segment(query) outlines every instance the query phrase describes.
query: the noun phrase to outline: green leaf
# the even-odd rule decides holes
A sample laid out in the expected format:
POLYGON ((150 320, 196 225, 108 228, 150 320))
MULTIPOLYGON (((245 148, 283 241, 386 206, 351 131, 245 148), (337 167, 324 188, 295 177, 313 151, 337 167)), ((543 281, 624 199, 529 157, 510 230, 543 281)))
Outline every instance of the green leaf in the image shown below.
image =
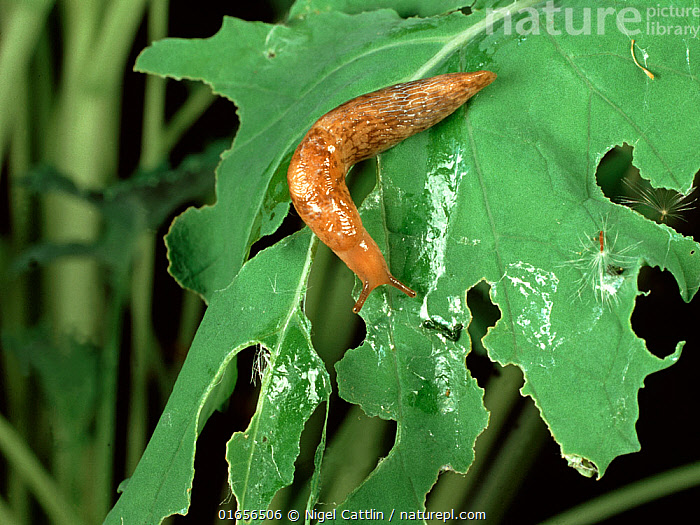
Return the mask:
POLYGON ((323 364, 310 347, 308 324, 299 309, 304 282, 309 269, 314 242, 305 230, 260 253, 247 264, 228 288, 214 295, 183 366, 170 398, 145 452, 123 494, 104 523, 158 523, 165 517, 175 513, 185 514, 190 503, 189 495, 194 474, 194 452, 202 410, 209 397, 216 394, 216 389, 234 357, 242 350, 252 345, 260 345, 271 353, 270 366, 264 376, 258 411, 247 432, 235 434, 228 446, 228 457, 232 465, 231 480, 240 503, 248 508, 258 510, 268 506, 276 490, 291 482, 302 425, 320 402, 327 401, 330 391, 329 377, 323 364))
MULTIPOLYGON (((368 337, 337 364, 339 393, 371 415, 398 422, 393 449, 339 508, 422 511, 426 494, 444 468, 464 472, 472 462, 474 441, 488 421, 479 390, 464 364, 471 345, 465 328, 472 321, 465 294, 483 279, 502 315, 482 342, 493 360, 518 366, 524 373, 523 395, 531 395, 569 463, 583 473, 601 476, 615 457, 640 448, 634 428, 638 416, 637 393, 647 375, 675 363, 683 344, 666 360, 652 356, 630 326, 641 265, 657 266, 674 274, 682 297, 689 302, 700 286, 700 245, 606 198, 596 183, 595 170, 608 150, 625 142, 634 148, 633 162, 652 184, 687 192, 699 167, 700 106, 697 102, 699 41, 644 33, 636 43, 649 54, 644 64, 658 75, 652 82, 632 61, 629 36, 610 18, 592 19, 591 34, 572 34, 586 25, 588 3, 570 1, 567 12, 519 11, 539 3, 526 1, 506 5, 492 17, 485 11, 403 20, 391 9, 355 14, 310 11, 280 26, 226 19, 218 34, 207 40, 166 39, 141 53, 136 68, 177 78, 200 79, 237 104, 242 125, 232 147, 218 168, 217 205, 187 212, 174 223, 167 241, 178 281, 204 295, 211 303, 191 352, 216 343, 208 365, 181 374, 197 376, 198 389, 186 399, 195 406, 178 418, 177 428, 188 428, 185 441, 170 442, 157 429, 140 474, 139 489, 128 488, 120 503, 120 513, 158 497, 156 517, 186 509, 195 432, 187 427, 205 396, 231 354, 250 343, 262 343, 274 354, 257 411, 247 431, 229 442, 230 481, 241 506, 266 505, 278 488, 290 482, 300 426, 323 396, 302 395, 293 382, 317 365, 308 338, 309 328, 298 308, 310 259, 308 233, 297 235, 244 264, 252 242, 279 226, 288 203, 283 177, 290 155, 307 129, 325 112, 355 96, 396 82, 459 70, 493 69, 499 76, 495 82, 447 120, 380 156, 376 187, 361 207, 363 222, 384 253, 395 276, 419 292, 414 300, 389 287, 372 292, 362 312, 368 337), (181 477, 165 480, 178 460, 187 464, 181 477), (273 388, 288 381, 291 387, 281 396, 273 388), (261 324, 274 327, 272 340, 261 324), (159 481, 144 481, 147 472, 159 481)), ((169 404, 187 403, 177 387, 169 404)), ((605 2, 595 6, 620 11, 620 3, 605 2)), ((481 1, 480 8, 508 3, 481 1)), ((645 30, 642 22, 627 28, 645 30)))
MULTIPOLYGON (((600 478, 614 457, 640 449, 634 428, 638 416, 637 393, 646 375, 675 363, 681 350, 663 360, 651 356, 631 328, 630 319, 637 291, 636 284, 640 263, 667 269, 676 277, 682 297, 689 302, 700 285, 700 254, 697 243, 606 199, 596 184, 594 174, 598 162, 612 146, 627 143, 634 146, 634 163, 653 184, 687 192, 700 165, 696 144, 700 138, 700 104, 688 105, 688 94, 698 91, 698 65, 687 59, 700 49, 700 42, 677 38, 646 36, 639 42, 651 55, 646 67, 659 73, 652 82, 633 64, 627 37, 612 26, 603 34, 569 36, 564 30, 563 16, 558 16, 554 28, 562 32, 561 36, 509 40, 499 33, 487 42, 500 77, 488 93, 499 106, 474 117, 470 140, 474 158, 473 191, 460 192, 460 202, 477 202, 454 227, 466 239, 477 241, 472 247, 456 244, 457 252, 493 284, 492 296, 503 316, 484 341, 491 357, 503 364, 518 364, 527 379, 522 393, 532 396, 566 458, 582 458, 593 463, 600 478), (607 258, 601 258, 599 238, 603 231, 607 258), (548 100, 532 103, 548 92, 548 100)), ((581 27, 582 4, 577 4, 575 26, 581 27)))
POLYGON ((256 411, 247 430, 234 434, 227 446, 227 460, 229 464, 229 482, 241 509, 266 509, 279 489, 292 483, 294 476, 294 462, 299 453, 299 440, 305 421, 309 418, 320 402, 327 401, 330 393, 330 380, 322 362, 313 349, 310 338, 310 324, 297 309, 287 322, 284 338, 278 338, 262 383, 262 390, 256 411))
POLYGON ((449 341, 441 333, 413 327, 410 321, 416 319, 417 309, 410 308, 410 313, 402 310, 388 318, 381 310, 365 318, 373 327, 362 347, 348 351, 336 368, 338 372, 339 394, 348 401, 359 404, 367 414, 397 421, 397 434, 393 448, 363 484, 340 506, 340 510, 354 511, 370 508, 383 512, 387 518, 391 512, 424 510, 424 497, 436 480, 439 472, 449 469, 465 473, 474 459, 473 445, 476 438, 487 425, 488 416, 482 402, 483 392, 464 368, 469 341, 465 330, 459 344, 449 341))

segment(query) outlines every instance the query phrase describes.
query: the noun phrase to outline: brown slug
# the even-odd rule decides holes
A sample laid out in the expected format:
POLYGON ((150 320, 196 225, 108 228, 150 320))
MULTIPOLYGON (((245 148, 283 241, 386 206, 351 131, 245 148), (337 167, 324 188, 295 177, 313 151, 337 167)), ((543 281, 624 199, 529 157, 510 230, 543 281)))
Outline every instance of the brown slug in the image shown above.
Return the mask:
POLYGON ((288 181, 291 199, 300 217, 311 229, 362 281, 363 289, 352 311, 359 312, 370 292, 379 285, 390 284, 413 298, 417 294, 392 276, 383 255, 375 242, 365 229, 345 183, 345 177, 350 167, 359 161, 367 159, 432 126, 451 114, 471 97, 494 80, 497 76, 488 70, 469 73, 452 73, 398 84, 354 98, 325 114, 312 126, 295 151, 288 168, 288 181))

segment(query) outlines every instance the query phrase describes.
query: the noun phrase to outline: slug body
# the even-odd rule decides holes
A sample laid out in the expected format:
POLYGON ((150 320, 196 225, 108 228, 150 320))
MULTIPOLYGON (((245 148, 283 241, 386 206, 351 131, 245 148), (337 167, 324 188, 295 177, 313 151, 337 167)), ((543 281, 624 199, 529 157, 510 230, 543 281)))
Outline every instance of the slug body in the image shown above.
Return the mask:
POLYGON ((407 138, 432 126, 451 114, 471 97, 494 80, 496 75, 488 70, 470 73, 452 73, 395 85, 357 97, 343 104, 321 117, 308 132, 295 151, 288 169, 288 180, 291 199, 300 217, 311 229, 363 282, 363 289, 353 309, 355 313, 359 312, 370 292, 379 285, 390 284, 413 298, 416 293, 393 277, 378 246, 365 229, 345 183, 345 177, 350 167, 360 161, 374 156, 407 138))

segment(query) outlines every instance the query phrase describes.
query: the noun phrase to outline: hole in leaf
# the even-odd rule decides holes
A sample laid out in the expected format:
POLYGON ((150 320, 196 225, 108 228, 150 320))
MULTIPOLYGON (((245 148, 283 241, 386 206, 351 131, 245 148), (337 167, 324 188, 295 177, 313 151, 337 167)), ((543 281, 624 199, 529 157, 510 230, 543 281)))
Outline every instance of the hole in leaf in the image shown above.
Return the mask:
POLYGON ((693 337, 694 324, 688 322, 692 317, 693 304, 697 305, 697 297, 687 305, 679 295, 677 282, 669 271, 661 271, 657 268, 643 267, 640 272, 638 280, 638 288, 648 294, 636 297, 636 305, 631 318, 633 330, 637 336, 644 339, 650 352, 659 357, 664 357, 673 353, 678 342, 683 340, 687 341, 693 337))
POLYGON ((260 391, 262 379, 258 374, 261 360, 264 351, 257 346, 254 346, 242 351, 235 357, 238 374, 234 390, 229 399, 230 406, 229 409, 235 411, 235 419, 238 423, 236 431, 242 431, 248 426, 252 417, 255 412, 260 391))
MULTIPOLYGON (((292 484, 280 490, 277 497, 283 500, 287 497, 292 497, 306 492, 315 469, 314 458, 317 447, 321 440, 326 411, 326 407, 325 403, 320 403, 305 423, 299 441, 299 454, 294 462, 294 478, 292 484)), ((275 507, 274 501, 271 507, 275 507)))
POLYGON ((633 148, 627 144, 613 148, 607 152, 601 160, 596 171, 596 181, 605 196, 613 202, 618 202, 619 197, 624 195, 623 180, 631 172, 639 172, 632 164, 632 156, 633 148))
POLYGON ((303 228, 304 224, 296 213, 296 212, 290 204, 291 213, 286 215, 281 224, 272 234, 264 236, 255 242, 252 246, 250 252, 249 259, 251 259, 261 251, 276 244, 284 238, 294 233, 303 228))
POLYGON ((396 422, 384 420, 378 417, 367 417, 359 406, 354 406, 332 437, 330 437, 324 458, 320 501, 341 502, 376 468, 380 460, 388 455, 396 439, 396 422))
POLYGON ((490 376, 494 374, 493 362, 488 358, 487 353, 483 345, 482 340, 489 328, 494 326, 501 316, 500 309, 490 301, 490 285, 484 281, 480 281, 466 293, 467 304, 472 316, 468 329, 471 340, 472 350, 467 357, 467 367, 480 386, 484 387, 490 376))
POLYGON ((617 198, 617 202, 633 209, 653 221, 671 226, 678 231, 687 235, 691 234, 692 223, 691 216, 696 210, 696 203, 698 195, 697 187, 687 194, 679 193, 673 190, 653 187, 637 173, 636 175, 632 174, 623 179, 625 194, 617 198))
MULTIPOLYGON (((210 418, 197 439, 194 461, 195 472, 191 494, 191 502, 187 518, 194 516, 197 521, 202 523, 211 522, 211 509, 218 509, 222 499, 222 491, 228 492, 227 476, 228 478, 227 465, 225 460, 226 444, 232 433, 237 430, 235 411, 230 408, 224 412, 215 412, 210 418)), ((179 515, 175 517, 174 523, 185 523, 185 518, 179 515)))
POLYGON ((686 235, 692 235, 692 231, 700 216, 696 202, 700 194, 695 183, 688 194, 683 194, 671 189, 653 187, 649 181, 641 177, 639 170, 632 164, 633 148, 627 144, 611 149, 602 159, 596 171, 596 181, 606 197, 615 203, 629 207, 633 209, 645 217, 658 223, 666 224, 686 235))

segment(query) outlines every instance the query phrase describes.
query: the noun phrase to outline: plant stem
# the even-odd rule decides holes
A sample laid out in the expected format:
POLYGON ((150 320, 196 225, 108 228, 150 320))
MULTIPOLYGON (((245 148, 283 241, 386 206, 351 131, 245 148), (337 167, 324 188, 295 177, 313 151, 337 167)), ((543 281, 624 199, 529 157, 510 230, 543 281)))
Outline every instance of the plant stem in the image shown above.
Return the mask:
POLYGON ((21 520, 13 514, 12 510, 6 502, 0 497, 0 523, 3 523, 3 525, 21 525, 24 523, 28 523, 28 520, 21 520))
MULTIPOLYGON (((151 231, 140 233, 139 239, 134 239, 133 268, 131 279, 131 322, 132 328, 131 379, 126 460, 126 475, 133 473, 146 446, 148 407, 147 385, 151 363, 157 348, 157 339, 154 333, 151 319, 153 279, 155 252, 155 236, 151 231)), ((141 168, 152 169, 162 161, 167 152, 162 150, 162 142, 165 101, 165 79, 149 76, 146 80, 142 142, 141 168)), ((160 39, 166 35, 168 18, 168 3, 164 0, 153 0, 148 11, 148 41, 160 39)))
MULTIPOLYGON (((62 82, 53 112, 49 132, 45 138, 46 160, 82 188, 99 189, 116 173, 119 90, 109 85, 96 86, 87 84, 85 74, 86 66, 92 59, 92 46, 97 36, 102 4, 97 2, 82 2, 67 0, 62 3, 64 45, 62 82)), ((44 295, 49 316, 56 334, 73 334, 76 338, 93 342, 99 347, 110 337, 104 335, 106 306, 102 291, 104 287, 103 271, 96 260, 84 258, 63 258, 47 266, 44 295)), ((109 429, 114 425, 104 426, 106 416, 114 416, 114 410, 105 410, 104 398, 111 389, 107 387, 102 392, 96 431, 97 441, 89 448, 54 451, 54 471, 58 483, 78 498, 76 502, 93 520, 103 511, 104 499, 111 496, 111 465, 105 463, 105 455, 113 448, 113 435, 109 437, 109 429), (92 467, 86 476, 85 470, 88 465, 92 467)), ((60 194, 48 194, 44 200, 45 237, 51 242, 96 242, 101 228, 99 212, 87 203, 76 198, 60 194)), ((112 378, 101 376, 98 382, 109 385, 113 382, 112 378)), ((111 350, 104 347, 102 360, 110 361, 104 354, 111 350)), ((103 366, 98 369, 102 373, 108 368, 103 366)))
POLYGON ((89 83, 93 83, 97 86, 106 84, 119 86, 130 50, 133 44, 135 35, 142 19, 147 0, 112 0, 107 3, 107 7, 102 18, 104 22, 98 32, 99 37, 94 40, 91 62, 85 64, 90 72, 87 77, 89 83))
MULTIPOLYGON (((101 189, 115 176, 118 162, 121 101, 121 81, 130 47, 142 16, 145 0, 114 0, 103 2, 85 2, 81 0, 65 0, 61 3, 64 23, 64 63, 61 88, 52 120, 47 149, 48 160, 82 188, 101 189)), ((73 475, 90 487, 80 493, 91 495, 83 506, 90 506, 89 514, 92 518, 105 516, 111 502, 116 403, 116 379, 118 358, 122 335, 123 300, 129 285, 125 276, 133 247, 129 244, 124 249, 124 267, 115 268, 113 300, 107 306, 101 291, 105 286, 105 276, 97 261, 90 259, 57 260, 48 270, 46 295, 55 329, 58 333, 71 333, 80 338, 94 341, 103 348, 100 368, 102 389, 98 412, 91 478, 82 473, 79 465, 73 464, 73 475)), ((101 218, 96 210, 84 202, 61 195, 50 195, 46 200, 46 236, 53 242, 97 242, 101 227, 101 218)), ((74 486, 74 480, 65 480, 68 486, 74 486)), ((134 239, 126 239, 126 243, 134 243, 134 239)))
POLYGON ((165 130, 162 140, 162 149, 169 152, 177 143, 184 134, 192 125, 209 107, 217 99, 212 93, 210 87, 205 85, 196 85, 192 89, 186 101, 178 110, 169 122, 165 130))
POLYGON ((640 480, 579 505, 555 516, 541 523, 541 525, 552 525, 559 524, 574 525, 595 524, 628 510, 650 502, 656 499, 700 485, 700 461, 680 467, 640 480))
MULTIPOLYGON (((160 163, 168 152, 163 146, 164 122, 164 116, 166 97, 166 79, 155 75, 147 75, 146 80, 144 102, 142 137, 140 166, 145 169, 152 169, 160 163)), ((148 37, 149 43, 163 38, 167 35, 168 11, 168 2, 164 0, 153 0, 150 4, 148 10, 148 37)))
MULTIPOLYGON (((21 183, 31 164, 31 140, 27 72, 17 78, 14 87, 18 92, 16 99, 17 104, 8 163, 11 226, 10 257, 15 257, 29 244, 32 233, 32 206, 33 200, 21 183)), ((32 429, 30 403, 32 389, 26 374, 22 372, 22 366, 14 353, 3 352, 4 376, 3 381, 7 402, 7 413, 13 415, 12 423, 21 435, 30 436, 32 429)), ((11 332, 19 332, 27 327, 32 321, 31 287, 27 273, 12 277, 2 284, 0 307, 0 318, 3 322, 2 329, 11 332)), ((7 479, 7 491, 14 515, 20 522, 29 522, 31 503, 24 480, 12 472, 7 479)), ((4 263, 0 272, 4 272, 6 268, 4 263)))
POLYGON ((135 242, 131 281, 131 319, 132 327, 131 382, 127 437, 126 468, 127 475, 132 475, 145 448, 147 437, 147 421, 148 411, 147 384, 152 353, 156 351, 157 345, 151 322, 152 292, 154 265, 154 234, 146 230, 135 242))
POLYGON ((321 501, 339 503, 343 501, 355 488, 359 486, 376 465, 377 459, 381 454, 382 446, 389 423, 377 417, 369 418, 358 405, 353 405, 347 414, 332 440, 327 447, 323 463, 321 491, 321 501), (361 435, 362 439, 357 438, 361 435), (349 457, 352 461, 348 462, 349 457))
POLYGON ((537 460, 539 451, 549 435, 537 409, 532 401, 528 400, 521 411, 517 422, 513 429, 508 435, 498 454, 490 467, 487 475, 477 491, 471 504, 472 508, 484 511, 491 521, 499 523, 533 464, 537 460))
POLYGON ((49 516, 51 522, 60 525, 80 525, 84 523, 58 486, 45 470, 37 458, 27 446, 24 440, 4 417, 0 414, 0 449, 10 465, 18 474, 24 478, 49 516))
POLYGON ((124 311, 124 303, 128 288, 128 276, 126 269, 117 269, 118 274, 113 279, 113 296, 110 309, 110 322, 107 327, 108 338, 103 347, 99 370, 102 380, 100 401, 98 405, 95 444, 95 476, 94 481, 96 490, 92 497, 93 514, 101 519, 106 515, 112 503, 112 480, 114 469, 113 458, 115 447, 116 425, 116 402, 119 350, 122 342, 121 329, 124 311))
POLYGON ((18 2, 14 9, 10 9, 9 20, 2 28, 2 41, 0 45, 0 152, 7 136, 6 135, 12 125, 12 118, 13 108, 21 107, 13 100, 13 96, 18 94, 15 89, 17 78, 21 78, 26 74, 29 62, 37 40, 43 28, 50 8, 53 4, 53 0, 37 0, 30 2, 18 2))

